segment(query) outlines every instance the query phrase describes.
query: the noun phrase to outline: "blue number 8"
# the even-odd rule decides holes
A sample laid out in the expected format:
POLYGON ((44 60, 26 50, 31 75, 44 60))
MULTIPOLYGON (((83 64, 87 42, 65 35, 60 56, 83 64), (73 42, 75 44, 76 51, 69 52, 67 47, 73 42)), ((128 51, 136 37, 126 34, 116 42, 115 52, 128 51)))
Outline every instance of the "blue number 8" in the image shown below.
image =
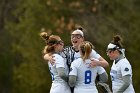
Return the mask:
POLYGON ((88 71, 85 71, 85 84, 90 84, 91 82, 91 74, 92 74, 90 70, 86 70, 88 71))

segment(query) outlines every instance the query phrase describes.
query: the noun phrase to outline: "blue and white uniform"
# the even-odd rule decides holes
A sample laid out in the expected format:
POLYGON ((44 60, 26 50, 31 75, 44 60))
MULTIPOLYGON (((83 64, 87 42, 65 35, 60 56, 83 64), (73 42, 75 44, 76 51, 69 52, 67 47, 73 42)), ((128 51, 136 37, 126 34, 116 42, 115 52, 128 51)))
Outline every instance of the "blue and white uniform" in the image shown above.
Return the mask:
POLYGON ((49 68, 52 78, 52 85, 50 91, 50 93, 65 93, 63 92, 67 93, 71 93, 70 90, 68 83, 66 82, 59 76, 56 68, 60 68, 61 67, 65 68, 65 72, 68 77, 68 72, 69 72, 66 62, 64 62, 64 59, 58 54, 53 54, 54 58, 55 61, 56 59, 55 64, 52 65, 49 61, 48 64, 49 68))
POLYGON ((74 60, 71 65, 71 70, 69 74, 70 75, 72 75, 77 76, 76 85, 75 83, 74 93, 98 93, 95 82, 97 74, 101 74, 105 72, 104 68, 99 66, 92 68, 93 67, 89 67, 89 65, 91 61, 90 59, 86 59, 84 63, 82 58, 77 58, 79 59, 74 60))
POLYGON ((115 92, 122 86, 123 82, 123 78, 122 77, 126 75, 131 75, 131 84, 129 86, 123 93, 135 93, 134 90, 132 83, 132 70, 131 66, 129 62, 126 58, 122 58, 124 59, 120 59, 116 64, 114 60, 112 67, 111 68, 110 74, 112 79, 112 87, 113 93, 117 93, 115 92))

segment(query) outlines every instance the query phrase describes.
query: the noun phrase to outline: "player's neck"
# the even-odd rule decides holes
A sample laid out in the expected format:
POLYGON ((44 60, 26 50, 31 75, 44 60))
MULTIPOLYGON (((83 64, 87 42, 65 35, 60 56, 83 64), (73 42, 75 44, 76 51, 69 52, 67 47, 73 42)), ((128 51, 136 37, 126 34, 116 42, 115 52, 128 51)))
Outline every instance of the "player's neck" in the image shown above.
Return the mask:
POLYGON ((73 47, 73 49, 75 52, 79 52, 79 51, 78 47, 73 47))

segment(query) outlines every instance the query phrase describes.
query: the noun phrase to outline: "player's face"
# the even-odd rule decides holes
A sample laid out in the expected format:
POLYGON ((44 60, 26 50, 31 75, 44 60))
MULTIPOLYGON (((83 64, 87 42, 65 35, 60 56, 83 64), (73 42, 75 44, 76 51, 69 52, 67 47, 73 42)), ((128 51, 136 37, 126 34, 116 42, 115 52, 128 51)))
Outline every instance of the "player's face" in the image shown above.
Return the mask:
POLYGON ((118 50, 109 50, 108 49, 107 54, 110 59, 110 60, 114 60, 119 57, 120 54, 119 54, 118 50))
POLYGON ((114 51, 110 50, 108 50, 106 51, 108 58, 109 56, 110 60, 114 60, 114 51))
POLYGON ((63 50, 64 42, 60 39, 57 44, 56 46, 58 47, 56 47, 59 52, 61 52, 63 50))
POLYGON ((74 31, 71 35, 71 41, 74 48, 78 48, 79 45, 84 41, 84 37, 80 35, 80 33, 76 31, 74 31))

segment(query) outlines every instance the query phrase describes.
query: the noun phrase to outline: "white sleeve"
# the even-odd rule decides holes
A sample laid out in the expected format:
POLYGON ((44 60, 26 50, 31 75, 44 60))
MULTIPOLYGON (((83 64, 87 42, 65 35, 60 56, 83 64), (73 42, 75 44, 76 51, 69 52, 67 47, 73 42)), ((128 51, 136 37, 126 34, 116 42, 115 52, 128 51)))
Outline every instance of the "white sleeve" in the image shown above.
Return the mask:
POLYGON ((77 68, 75 63, 77 62, 75 61, 74 60, 71 64, 70 71, 69 75, 73 75, 77 76, 77 68))
POLYGON ((98 74, 102 74, 102 73, 106 72, 104 68, 100 66, 97 66, 97 68, 98 74))
POLYGON ((66 66, 64 64, 64 60, 60 55, 56 54, 55 54, 54 58, 56 66, 56 68, 62 67, 66 66))
POLYGON ((90 59, 91 58, 99 59, 101 57, 96 51, 92 49, 92 51, 90 55, 90 59))
POLYGON ((121 64, 121 70, 122 76, 128 75, 132 75, 132 69, 130 64, 128 63, 130 62, 124 62, 122 66, 121 64))

